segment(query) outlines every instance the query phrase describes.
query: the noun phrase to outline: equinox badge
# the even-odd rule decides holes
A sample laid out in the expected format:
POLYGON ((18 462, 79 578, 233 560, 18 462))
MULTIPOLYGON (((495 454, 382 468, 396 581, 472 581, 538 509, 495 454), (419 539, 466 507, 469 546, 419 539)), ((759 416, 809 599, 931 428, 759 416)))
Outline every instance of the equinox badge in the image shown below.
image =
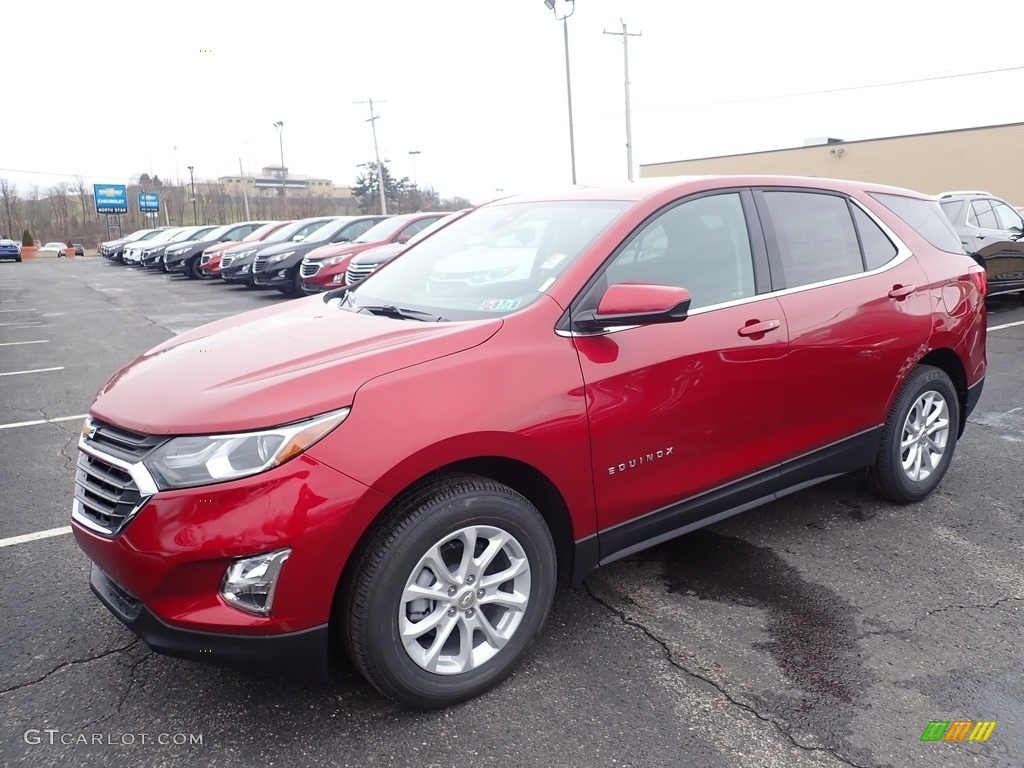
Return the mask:
POLYGON ((626 470, 635 468, 641 465, 650 463, 660 459, 667 458, 673 454, 674 447, 670 446, 665 449, 650 453, 644 454, 637 458, 631 459, 626 462, 608 467, 608 474, 612 475, 625 472, 626 470))

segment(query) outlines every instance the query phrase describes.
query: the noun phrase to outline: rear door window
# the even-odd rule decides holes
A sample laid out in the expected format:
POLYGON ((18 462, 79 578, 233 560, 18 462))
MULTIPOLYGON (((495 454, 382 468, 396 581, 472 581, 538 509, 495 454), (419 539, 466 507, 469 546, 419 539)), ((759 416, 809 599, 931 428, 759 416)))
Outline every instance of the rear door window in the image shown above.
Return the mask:
POLYGON ((933 246, 947 253, 963 253, 963 248, 959 237, 951 222, 951 218, 956 219, 959 215, 958 211, 963 207, 963 201, 951 201, 940 206, 936 201, 898 195, 879 193, 870 193, 872 197, 898 216, 933 246))

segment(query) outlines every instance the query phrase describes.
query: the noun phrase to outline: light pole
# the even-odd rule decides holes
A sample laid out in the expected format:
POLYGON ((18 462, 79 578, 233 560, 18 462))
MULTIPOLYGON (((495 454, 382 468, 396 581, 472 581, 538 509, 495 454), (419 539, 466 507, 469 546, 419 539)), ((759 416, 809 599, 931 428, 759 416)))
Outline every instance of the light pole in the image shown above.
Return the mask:
POLYGON ((556 0, 544 0, 545 6, 553 12, 557 20, 562 20, 563 24, 566 70, 566 78, 569 130, 569 134, 572 180, 573 185, 577 183, 575 157, 571 86, 568 30, 567 19, 574 13, 575 5, 575 0, 567 0, 570 6, 569 13, 559 17, 556 7, 556 0))
POLYGON ((281 171, 281 185, 282 207, 282 219, 287 220, 286 180, 286 175, 283 152, 283 121, 276 121, 273 125, 277 128, 279 135, 280 161, 281 171))
POLYGON ((412 156, 413 160, 414 168, 414 185, 418 187, 418 177, 417 166, 418 156, 422 152, 418 150, 412 150, 407 153, 412 156))
POLYGON ((194 166, 189 165, 188 168, 190 174, 191 190, 192 204, 194 216, 194 224, 198 226, 198 221, 195 190, 194 181, 194 166))
MULTIPOLYGON (((380 117, 374 114, 373 105, 373 99, 365 101, 356 101, 355 104, 368 103, 370 112, 370 118, 364 122, 370 122, 373 136, 376 162, 379 192, 381 201, 381 215, 387 215, 386 192, 383 176, 383 168, 381 163, 376 131, 375 126, 375 121, 380 117)), ((379 100, 378 103, 384 103, 379 100)))
POLYGON ((622 28, 622 33, 604 31, 605 34, 617 36, 621 35, 623 39, 624 51, 625 95, 626 142, 627 156, 628 180, 633 182, 633 166, 632 143, 630 112, 630 89, 628 59, 628 36, 642 36, 642 33, 629 33, 625 22, 621 18, 622 28))

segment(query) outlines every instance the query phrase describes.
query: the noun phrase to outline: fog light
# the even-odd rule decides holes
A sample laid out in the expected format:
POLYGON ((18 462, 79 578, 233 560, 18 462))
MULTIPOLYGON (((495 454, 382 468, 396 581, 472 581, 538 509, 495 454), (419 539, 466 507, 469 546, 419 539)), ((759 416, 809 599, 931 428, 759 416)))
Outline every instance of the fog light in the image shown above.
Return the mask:
POLYGON ((340 274, 334 276, 332 280, 332 284, 344 284, 346 277, 344 273, 340 274))
POLYGON ((279 278, 285 278, 287 275, 287 270, 281 270, 277 272, 276 276, 279 278))
POLYGON ((241 610, 263 616, 270 615, 275 587, 283 565, 291 553, 289 548, 237 560, 228 567, 221 586, 221 594, 228 603, 241 610))

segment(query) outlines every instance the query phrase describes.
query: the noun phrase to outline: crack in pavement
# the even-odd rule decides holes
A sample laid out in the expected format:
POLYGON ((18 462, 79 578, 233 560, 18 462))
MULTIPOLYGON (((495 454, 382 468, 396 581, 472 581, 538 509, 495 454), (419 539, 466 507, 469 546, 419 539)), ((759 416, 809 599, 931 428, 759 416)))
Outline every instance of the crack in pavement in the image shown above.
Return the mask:
POLYGON ((857 639, 886 635, 895 635, 914 631, 922 622, 935 615, 952 610, 984 610, 996 608, 1002 604, 1011 601, 1024 601, 1024 597, 1006 596, 999 599, 992 603, 969 605, 962 605, 954 604, 931 610, 912 622, 908 627, 872 631, 864 633, 857 639))
POLYGON ((584 582, 583 587, 592 599, 618 618, 624 624, 640 631, 663 650, 669 663, 684 673, 713 687, 733 705, 751 714, 760 720, 775 727, 780 734, 792 745, 804 751, 813 752, 824 752, 831 755, 841 762, 854 768, 872 768, 854 762, 828 747, 819 747, 802 744, 776 720, 761 713, 755 708, 734 698, 724 687, 715 681, 688 668, 676 659, 667 641, 662 640, 651 630, 641 623, 626 616, 626 614, 601 598, 593 591, 588 583, 584 582))
POLYGON ((133 662, 129 670, 129 674, 128 683, 125 689, 113 710, 108 714, 98 718, 91 720, 83 725, 83 729, 105 722, 122 713, 123 708, 131 692, 138 680, 136 676, 137 669, 145 662, 154 656, 154 652, 148 648, 147 651, 138 659, 133 662))
POLYGON ((90 663, 114 654, 128 650, 141 641, 137 637, 126 645, 106 651, 96 655, 82 659, 74 659, 60 664, 36 679, 17 684, 5 689, 0 689, 0 695, 2 695, 36 685, 42 682, 52 675, 60 671, 69 667, 90 663))

